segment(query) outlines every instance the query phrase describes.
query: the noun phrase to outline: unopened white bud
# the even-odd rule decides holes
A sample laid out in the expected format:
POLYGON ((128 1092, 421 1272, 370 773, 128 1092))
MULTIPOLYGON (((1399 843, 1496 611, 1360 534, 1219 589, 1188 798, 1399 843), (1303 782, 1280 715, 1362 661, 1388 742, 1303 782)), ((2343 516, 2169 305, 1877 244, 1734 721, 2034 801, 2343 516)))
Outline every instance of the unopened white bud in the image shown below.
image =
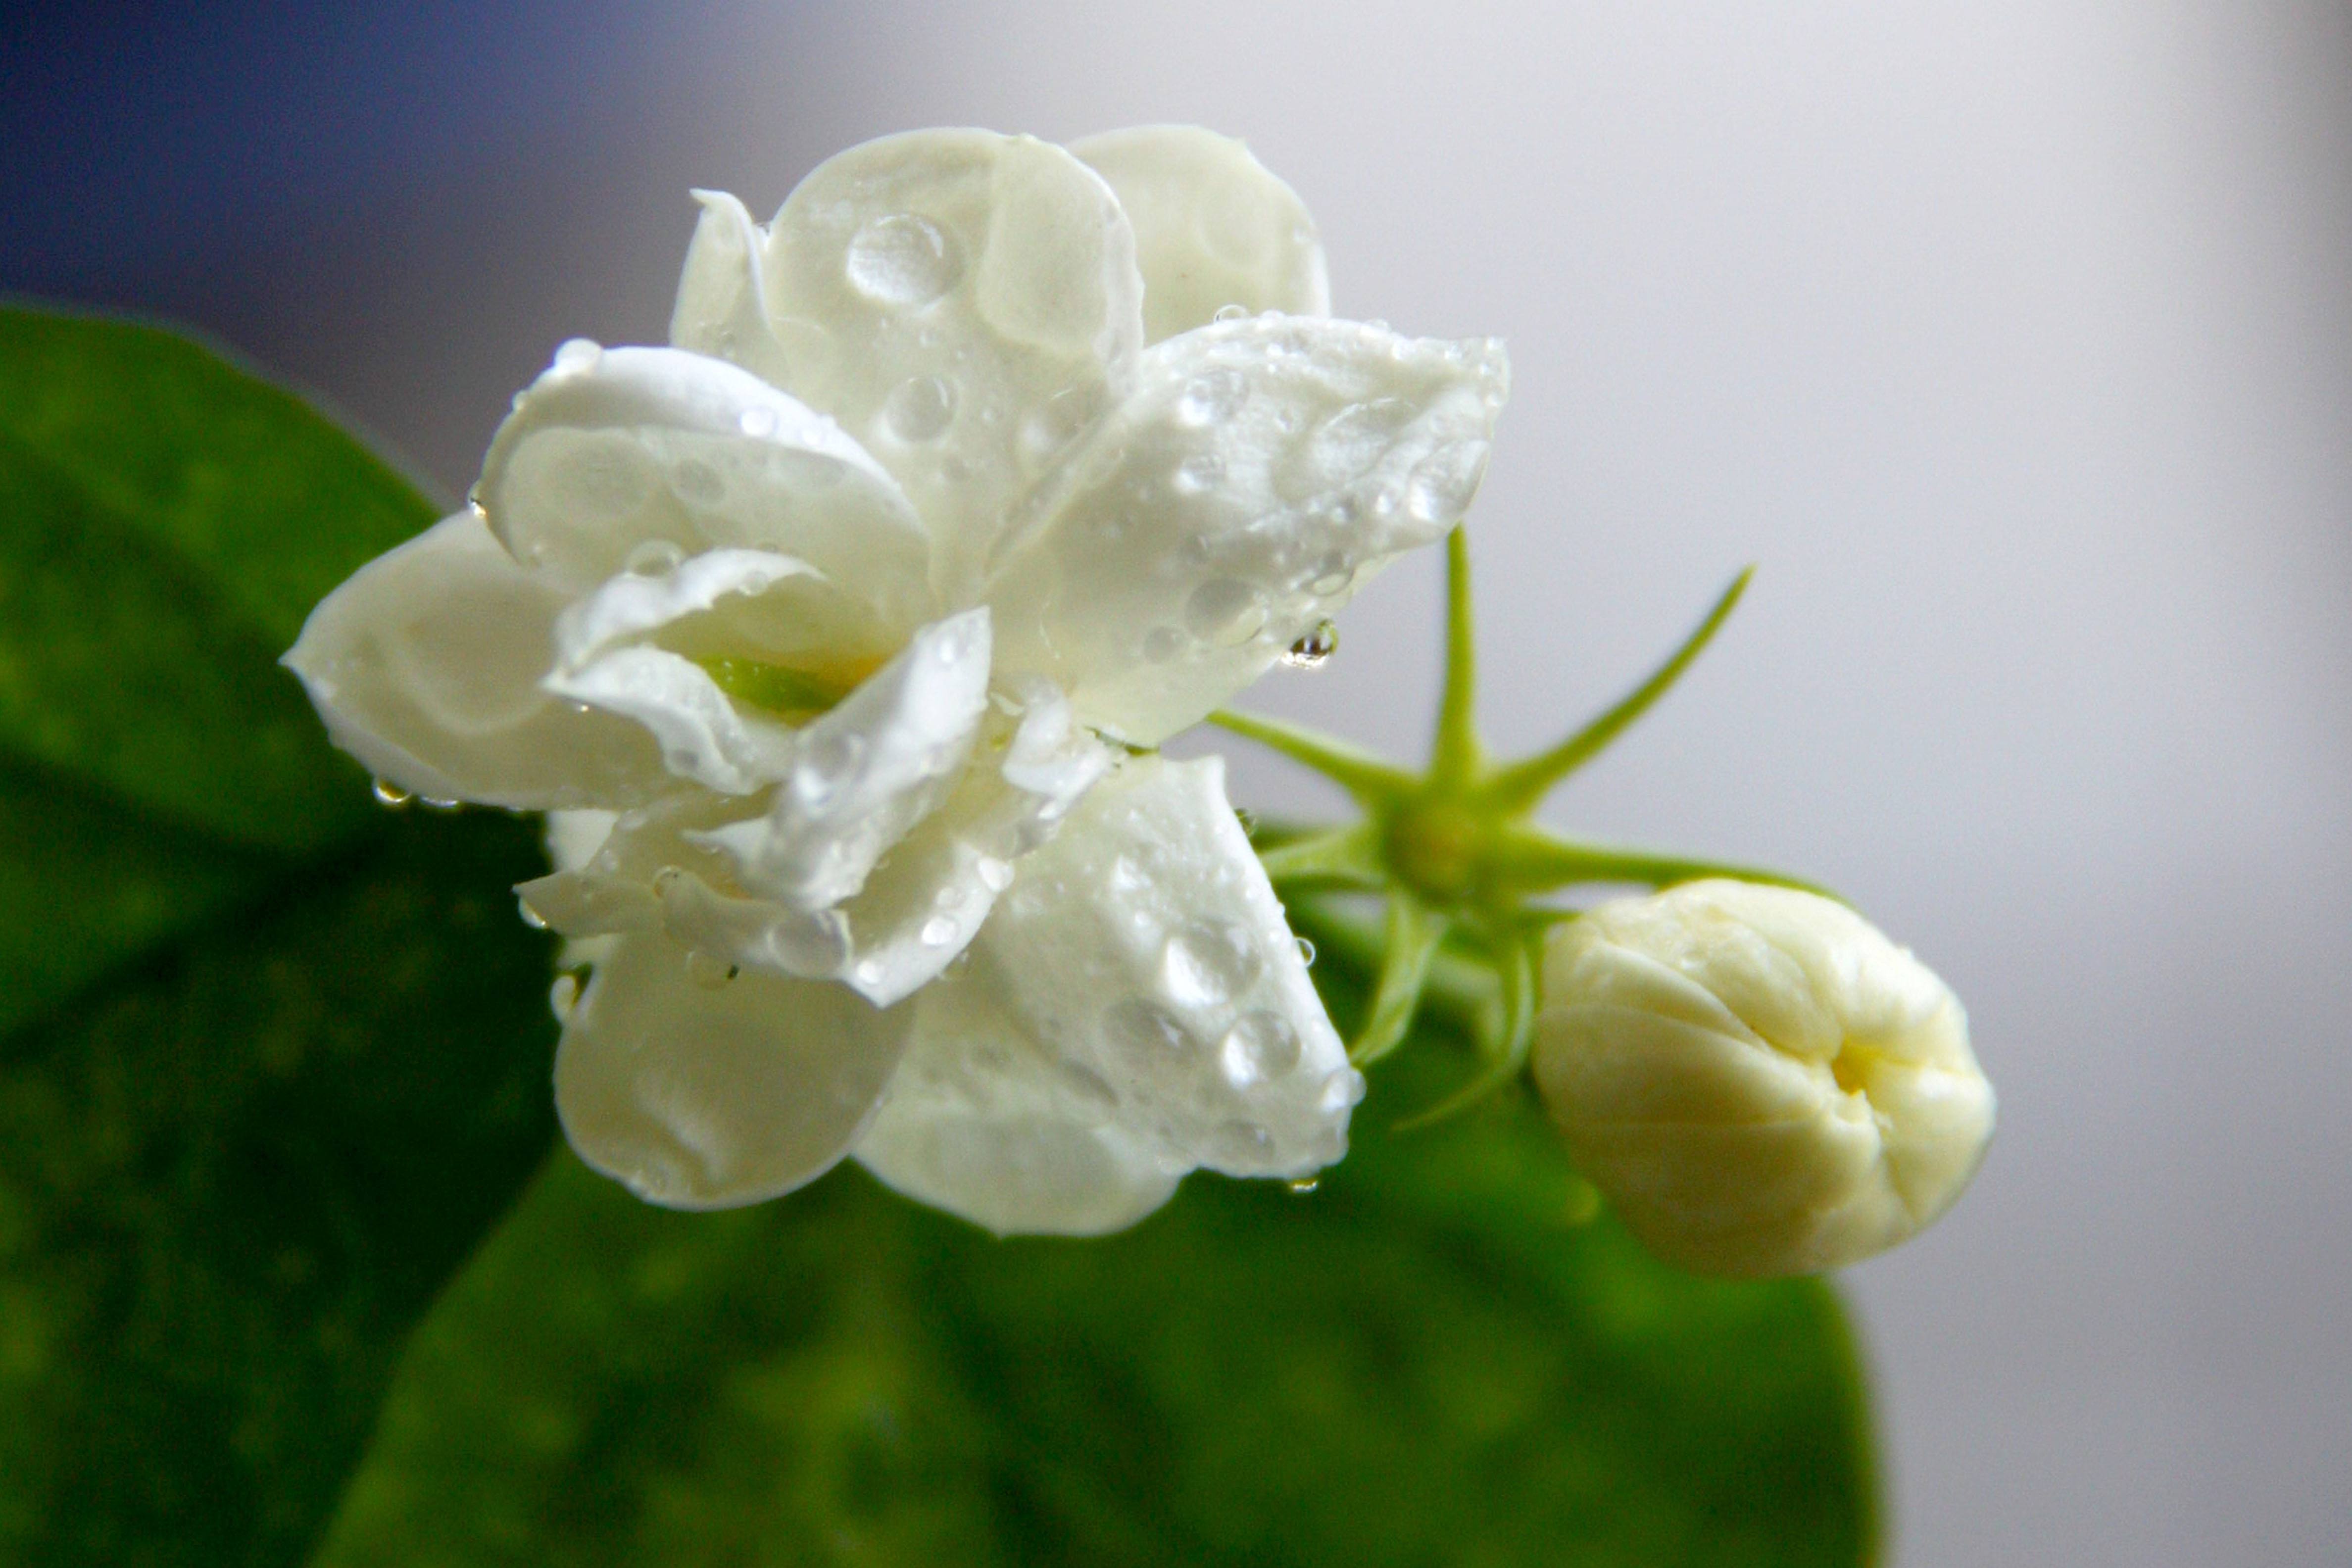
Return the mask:
POLYGON ((1937 976, 1848 909, 1811 893, 1713 879, 1601 906, 1557 931, 1548 950, 1533 1062, 1537 1081, 1581 1170, 1611 1200, 1626 1225, 1656 1255, 1697 1273, 1746 1277, 1806 1273, 1849 1265, 1903 1241, 1948 1210, 1974 1174, 1994 1126, 1995 1098, 1969 1047, 1962 1006, 1937 976))

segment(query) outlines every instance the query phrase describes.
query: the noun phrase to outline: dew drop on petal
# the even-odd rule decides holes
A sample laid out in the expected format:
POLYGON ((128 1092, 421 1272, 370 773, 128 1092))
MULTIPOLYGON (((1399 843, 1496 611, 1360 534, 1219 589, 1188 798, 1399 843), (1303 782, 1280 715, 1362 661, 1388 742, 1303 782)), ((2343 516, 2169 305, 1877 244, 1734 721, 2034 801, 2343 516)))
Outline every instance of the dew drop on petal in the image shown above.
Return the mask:
POLYGON ((738 416, 738 427, 743 435, 757 439, 763 439, 773 435, 778 426, 778 416, 772 408, 756 405, 743 409, 738 416))
POLYGON ((883 405, 883 418, 889 431, 900 440, 913 445, 930 442, 944 435, 952 424, 958 401, 954 384, 940 376, 928 375, 909 378, 895 388, 883 405))
POLYGON ((1486 441, 1456 440, 1441 447, 1415 468, 1406 489, 1404 505, 1411 517, 1426 523, 1452 523, 1466 511, 1484 475, 1489 449, 1486 441))
POLYGON ((1300 1058, 1300 1040, 1294 1027, 1278 1014, 1261 1009, 1244 1013, 1224 1037, 1219 1049, 1219 1067, 1229 1085, 1241 1090, 1292 1070, 1300 1058))
POLYGON ((1248 384, 1239 372, 1228 369, 1211 372, 1193 379, 1183 388, 1174 405, 1174 416, 1178 425, 1196 428, 1221 423, 1234 416, 1248 401, 1248 384))
POLYGON ((1353 1068, 1342 1068, 1326 1079, 1318 1100, 1318 1110, 1326 1114, 1336 1114, 1360 1102, 1365 1094, 1365 1080, 1362 1074, 1353 1068))
POLYGON ((552 369, 559 374, 574 374, 592 370, 600 363, 604 352, 602 346, 594 341, 584 338, 572 338, 560 345, 553 357, 552 369))
POLYGON ((1247 319, 1250 313, 1244 305, 1238 303, 1228 303, 1218 308, 1213 315, 1213 321, 1219 322, 1230 322, 1247 319))
POLYGON ((829 806, 863 762, 866 742, 855 733, 838 732, 814 737, 806 748, 791 778, 794 795, 810 812, 820 813, 829 806))
POLYGON ((551 986, 549 1000, 551 1013, 560 1025, 569 1025, 580 994, 580 983, 573 974, 564 973, 557 975, 551 986))
POLYGON ((1232 1163, 1248 1162, 1261 1156, 1271 1147, 1272 1136, 1266 1128, 1256 1123, 1236 1120, 1220 1124, 1213 1137, 1213 1147, 1218 1157, 1232 1163))
POLYGON ((1103 1033, 1114 1047, 1143 1066, 1155 1066, 1190 1052, 1193 1042, 1182 1025, 1166 1007, 1146 998, 1129 997, 1113 1005, 1104 1013, 1103 1033))
POLYGON ((380 805, 392 809, 404 808, 415 800, 414 794, 379 776, 372 781, 372 793, 380 805))
POLYGON ((1302 964, 1311 967, 1316 961, 1317 950, 1315 943, 1304 936, 1296 938, 1297 950, 1302 964))
POLYGON ((1264 595, 1249 584, 1232 578, 1218 578, 1199 585, 1187 598, 1184 614, 1187 626, 1202 640, 1220 647, 1234 647, 1249 640, 1264 627, 1268 609, 1264 595))
POLYGON ((1246 928, 1231 922, 1204 919, 1194 921, 1169 939, 1162 952, 1161 980, 1169 998, 1181 1005, 1209 1007, 1224 1003, 1255 981, 1263 963, 1246 928))
POLYGON ((962 267, 946 234, 929 220, 916 214, 897 214, 870 219, 859 228, 847 247, 844 268, 851 286, 878 303, 901 307, 923 304, 944 294, 959 278, 962 267))
POLYGON ((437 797, 421 795, 415 797, 417 803, 427 808, 437 811, 451 812, 458 810, 464 802, 455 797, 437 797))
POLYGON ((1224 477, 1223 460, 1213 453, 1200 453, 1186 458, 1174 470, 1171 482, 1173 489, 1181 495, 1199 495, 1217 486, 1224 477))
POLYGON ((868 958, 858 963, 856 967, 855 974, 861 983, 868 986, 878 985, 885 977, 886 972, 884 964, 877 959, 868 958))
POLYGON ((1005 860, 991 856, 982 856, 977 860, 974 869, 981 882, 992 892, 1001 893, 1010 887, 1014 878, 1013 867, 1005 860))
POLYGON ((519 898, 517 901, 519 913, 523 923, 531 930, 543 931, 550 929, 550 922, 526 900, 519 898))
POLYGON ((1307 634, 1290 646, 1282 657, 1285 664, 1290 668, 1311 670, 1321 668, 1335 654, 1339 641, 1338 628, 1333 621, 1324 617, 1307 634))
POLYGON ((664 576, 676 570, 685 560, 685 552, 677 544, 665 538, 644 541, 631 550, 624 563, 624 570, 630 574, 642 576, 664 576))
POLYGON ((920 930, 919 938, 924 945, 933 947, 944 946, 957 935, 959 928, 954 919, 945 915, 937 915, 927 921, 920 930))
POLYGON ((1287 1190, 1294 1195, 1303 1196, 1310 1194, 1317 1191, 1319 1186, 1319 1178, 1307 1177, 1296 1179, 1287 1184, 1287 1190))
POLYGON ((478 484, 469 489, 466 499, 467 507, 477 520, 488 525, 489 519, 488 509, 481 498, 478 484))

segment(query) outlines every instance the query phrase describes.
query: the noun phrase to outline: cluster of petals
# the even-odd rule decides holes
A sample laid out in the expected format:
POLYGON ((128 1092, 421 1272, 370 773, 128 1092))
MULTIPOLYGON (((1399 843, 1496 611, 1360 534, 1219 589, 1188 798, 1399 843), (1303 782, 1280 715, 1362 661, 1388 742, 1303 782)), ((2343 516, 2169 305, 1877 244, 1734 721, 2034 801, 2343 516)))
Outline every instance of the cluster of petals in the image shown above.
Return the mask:
POLYGON ((1538 1082, 1580 1165, 1653 1252, 1695 1271, 1738 1278, 1815 1272, 1853 1264, 1903 1241, 1947 1212, 1974 1176, 1994 1129, 1995 1097, 1971 1050, 1963 1007, 1939 977, 1849 909, 1811 892, 1710 879, 1601 906, 1558 929, 1549 946, 1533 1063, 1538 1082))
POLYGON ((364 568, 318 607, 289 658, 339 742, 390 784, 422 795, 549 812, 557 870, 520 889, 527 908, 595 962, 564 1026, 555 1078, 561 1120, 581 1156, 652 1201, 689 1208, 745 1203, 789 1191, 852 1152, 891 1186, 1002 1231, 1102 1232, 1148 1214, 1190 1169, 1295 1178, 1339 1158, 1361 1085, 1322 1012, 1283 913, 1226 799, 1218 761, 1171 762, 1151 750, 1256 677, 1384 563, 1450 529, 1477 486, 1507 377, 1498 343, 1430 342, 1329 317, 1323 253, 1299 200, 1235 142, 1192 128, 1145 127, 1062 147, 972 130, 911 132, 852 148, 811 173, 764 227, 730 196, 705 194, 666 348, 566 343, 497 432, 470 508, 364 568))

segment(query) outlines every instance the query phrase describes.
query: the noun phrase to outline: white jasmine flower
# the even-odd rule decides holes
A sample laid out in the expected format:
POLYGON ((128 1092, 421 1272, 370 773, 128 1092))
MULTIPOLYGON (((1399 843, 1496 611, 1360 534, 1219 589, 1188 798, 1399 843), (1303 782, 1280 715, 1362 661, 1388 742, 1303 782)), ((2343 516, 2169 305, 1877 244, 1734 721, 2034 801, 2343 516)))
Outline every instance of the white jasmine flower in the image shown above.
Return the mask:
POLYGON ((1581 1169, 1611 1199, 1628 1226, 1658 1255, 1700 1273, 1757 1277, 1844 1267, 1895 1245, 1942 1215, 1975 1173, 1994 1127, 1994 1095, 1969 1048, 1962 1006, 1937 976, 1850 910, 1813 893, 1713 879, 1601 906, 1557 931, 1547 953, 1534 1058, 1536 1079, 1581 1169))
POLYGON ((549 812, 560 868, 521 889, 529 907, 597 962, 560 1046, 557 1103, 581 1155, 654 1201, 687 1207, 745 1203, 790 1190, 853 1150, 887 1183, 1002 1230, 1105 1231, 1148 1213, 1195 1165, 1246 1175, 1298 1175, 1339 1157, 1360 1084, 1321 1012, 1279 908, 1224 799, 1220 764, 1137 755, 1218 707, 1393 555, 1444 535, 1475 489, 1507 380, 1499 344, 1432 342, 1328 318, 1322 251, 1298 199, 1229 139, 1160 126, 1060 147, 976 131, 911 132, 856 147, 816 169, 763 229, 731 197, 706 194, 666 349, 566 344, 496 435, 472 509, 367 566, 318 608, 289 658, 340 742, 391 784, 421 795, 549 812))

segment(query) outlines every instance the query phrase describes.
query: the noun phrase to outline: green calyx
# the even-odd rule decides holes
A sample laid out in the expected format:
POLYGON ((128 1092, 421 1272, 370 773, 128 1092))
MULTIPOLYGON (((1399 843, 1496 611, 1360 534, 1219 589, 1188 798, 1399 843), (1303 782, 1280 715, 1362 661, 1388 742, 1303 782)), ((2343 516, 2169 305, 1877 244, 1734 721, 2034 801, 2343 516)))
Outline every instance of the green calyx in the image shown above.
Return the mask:
POLYGON ((1618 737, 1665 694, 1710 642, 1744 594, 1753 569, 1740 573, 1671 657, 1623 699, 1553 747, 1522 759, 1496 763, 1486 752, 1475 725, 1475 672, 1466 533, 1458 526, 1447 541, 1447 653, 1444 694, 1427 768, 1416 773, 1330 735, 1265 717, 1222 710, 1211 721, 1276 751, 1341 785, 1363 811, 1362 820, 1345 826, 1262 837, 1261 861, 1286 902, 1334 892, 1384 894, 1387 907, 1380 935, 1364 942, 1378 979, 1349 1057, 1360 1066, 1380 1059, 1403 1042, 1425 996, 1438 993, 1465 1021, 1481 1057, 1478 1070, 1458 1091, 1410 1124, 1438 1121, 1513 1079, 1525 1067, 1538 1004, 1543 935, 1574 912, 1545 900, 1576 886, 1614 884, 1657 888, 1705 877, 1727 877, 1823 891, 1804 880, 1758 868, 1564 837, 1533 819, 1552 790, 1618 737))

